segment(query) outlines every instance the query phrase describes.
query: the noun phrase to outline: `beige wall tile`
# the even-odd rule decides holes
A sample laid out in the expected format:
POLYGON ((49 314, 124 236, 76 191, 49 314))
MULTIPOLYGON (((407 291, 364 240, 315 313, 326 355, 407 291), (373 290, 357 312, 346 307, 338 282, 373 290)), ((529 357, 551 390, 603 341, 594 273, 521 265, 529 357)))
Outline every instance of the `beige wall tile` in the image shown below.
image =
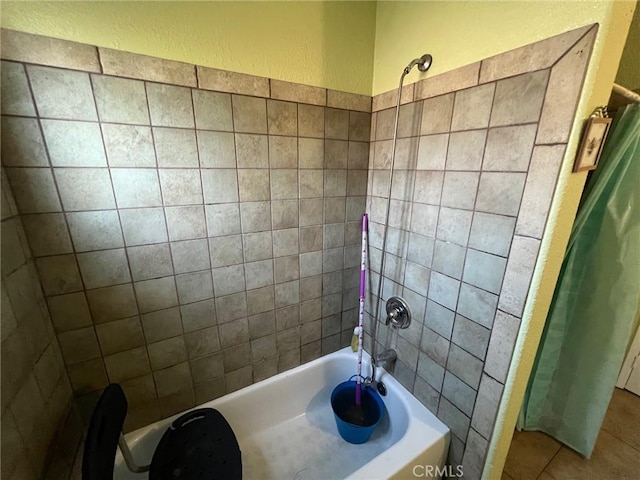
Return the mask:
POLYGON ((415 99, 420 100, 445 94, 451 92, 471 87, 478 84, 478 78, 480 67, 480 62, 476 62, 438 75, 421 80, 415 84, 415 99))
POLYGON ((568 141, 569 135, 575 118, 575 114, 583 83, 584 77, 594 44, 597 31, 597 27, 593 27, 552 69, 549 78, 549 83, 542 110, 539 128, 536 140, 537 144, 563 143, 568 141))
POLYGON ((83 122, 70 122, 59 120, 41 120, 42 128, 49 152, 50 163, 55 167, 106 167, 107 163, 99 125, 95 123, 83 122))
POLYGON ((468 249, 463 276, 463 280, 468 283, 487 290, 495 294, 499 293, 505 272, 506 262, 505 258, 478 251, 472 249, 468 249))
POLYGON ((196 168, 199 166, 195 132, 191 130, 172 128, 153 128, 153 133, 155 144, 158 166, 168 168, 196 168))
POLYGON ((488 349, 484 368, 485 372, 500 382, 505 382, 510 364, 520 324, 519 319, 499 310, 498 310, 495 317, 488 349))
POLYGON ((154 245, 150 245, 127 248, 127 255, 133 281, 137 281, 172 275, 174 272, 170 250, 168 244, 158 244, 154 245))
POLYGON ((249 341, 249 337, 248 320, 245 318, 226 323, 219 326, 220 344, 222 349, 249 341))
POLYGON ((40 66, 31 65, 27 67, 27 72, 30 79, 35 100, 39 114, 44 117, 77 120, 94 121, 98 119, 89 76, 87 73, 71 71, 40 66))
POLYGON ((149 374, 122 382, 121 385, 124 391, 130 408, 139 406, 149 402, 155 399, 156 393, 152 375, 149 374))
POLYGON ((543 100, 545 95, 549 73, 547 69, 498 81, 496 85, 490 124, 492 126, 509 125, 536 122, 539 118, 543 100), (526 102, 522 102, 523 98, 526 98, 526 102))
POLYGON ((482 61, 482 65, 480 73, 480 84, 520 74, 550 67, 588 31, 595 26, 587 25, 535 43, 491 57, 482 61))
POLYGON ((102 124, 102 130, 109 166, 114 167, 156 167, 156 158, 153 143, 152 133, 149 127, 130 125, 102 124))
MULTIPOLYGON (((377 112, 381 110, 388 109, 396 106, 397 102, 397 88, 372 97, 372 111, 377 112)), ((401 104, 405 104, 414 101, 415 84, 409 84, 403 86, 401 97, 401 104)))
POLYGON ((154 343, 148 344, 148 349, 151 366, 154 371, 180 364, 187 360, 187 355, 186 348, 183 336, 176 336, 178 337, 171 338, 154 343))
POLYGON ((151 371, 146 347, 140 347, 131 350, 104 357, 106 367, 110 382, 121 382, 147 374, 151 371))
MULTIPOLYGON (((454 94, 448 94, 429 99, 423 102, 422 115, 420 123, 420 134, 424 135, 449 132, 453 110, 454 94)), ((415 124, 419 123, 415 120, 415 124)))
POLYGON ((294 103, 271 100, 267 100, 267 107, 268 133, 271 135, 284 135, 297 136, 297 105, 294 103))
POLYGON ((86 288, 92 289, 126 283, 131 281, 131 277, 126 255, 124 249, 115 249, 95 252, 90 252, 78 254, 78 262, 86 288))
POLYGON ((510 171, 528 171, 533 145, 537 128, 535 124, 517 126, 496 128, 489 130, 487 137, 486 147, 482 166, 483 170, 510 171))
POLYGON ((201 66, 197 66, 198 82, 198 87, 203 89, 210 90, 263 97, 269 97, 269 79, 267 78, 210 68, 201 66))
POLYGON ((508 256, 515 225, 515 219, 512 217, 475 212, 473 220, 469 242, 469 246, 475 249, 505 257, 508 256))
MULTIPOLYGON (((184 337, 189 359, 195 359, 215 352, 220 350, 220 343, 219 339, 218 328, 214 326, 193 332, 186 333, 184 337)), ((160 396, 160 388, 158 388, 160 396)))
POLYGON ((0 106, 2 114, 11 115, 35 116, 35 109, 24 67, 23 65, 15 62, 1 61, 1 99, 2 105, 0 106))
POLYGON ((235 144, 237 159, 237 164, 238 168, 269 168, 269 146, 268 137, 264 135, 242 134, 235 134, 235 144))
POLYGON ((189 88, 147 82, 146 87, 149 110, 152 125, 156 126, 175 127, 191 128, 195 127, 191 91, 189 88))
POLYGON ((193 389, 191 388, 160 398, 160 411, 163 417, 167 417, 183 411, 187 410, 195 405, 195 395, 193 389))
POLYGON ((322 88, 271 79, 271 98, 315 105, 325 106, 327 101, 327 96, 326 89, 322 88))
POLYGON ((502 310, 521 318, 528 295, 530 283, 540 247, 540 240, 516 235, 514 238, 508 263, 506 268, 504 284, 500 296, 498 307, 502 310))
POLYGON ((104 211, 84 212, 67 213, 67 220, 76 252, 82 252, 94 250, 110 249, 124 246, 123 237, 120 225, 120 221, 116 210, 108 210, 104 211))
POLYGON ((145 208, 143 209, 133 209, 119 210, 119 214, 126 245, 133 246, 146 244, 166 242, 168 240, 166 223, 162 208, 145 208))
POLYGON ((66 364, 70 365, 93 359, 100 357, 100 351, 96 337, 95 331, 91 326, 79 329, 60 333, 58 337, 62 354, 66 364))
MULTIPOLYGON (((242 238, 238 235, 232 236, 209 238, 209 248, 211 256, 211 266, 214 268, 232 265, 236 265, 242 263, 243 259, 243 243, 242 238)), ((264 242, 259 245, 253 245, 251 241, 259 237, 262 238, 262 234, 251 234, 244 243, 244 247, 248 252, 254 247, 264 246, 264 242)), ((251 257, 245 254, 245 261, 251 261, 251 257)), ((268 234, 270 239, 270 231, 268 234)), ((271 256, 269 251, 269 257, 271 256)), ((261 253, 266 254, 266 252, 261 253)))
POLYGON ((149 116, 144 82, 114 77, 109 77, 101 75, 92 75, 91 78, 94 90, 94 94, 100 120, 103 122, 108 122, 149 125, 149 116))
POLYGON ((201 239, 197 240, 189 240, 171 243, 171 250, 175 272, 178 273, 185 273, 208 269, 210 266, 208 243, 206 239, 201 239))
POLYGON ((77 263, 74 255, 56 255, 58 256, 44 257, 36 260, 36 264, 38 269, 42 286, 46 295, 54 295, 79 291, 83 288, 77 263))
POLYGON ((225 381, 226 389, 227 393, 231 393, 247 386, 251 384, 253 380, 253 371, 252 366, 249 365, 229 373, 225 374, 225 381))
POLYGON ((250 290, 274 284, 273 264, 272 260, 264 260, 262 261, 252 262, 244 264, 247 290, 250 290))
POLYGON ((193 102, 195 116, 196 128, 200 129, 229 131, 233 131, 233 124, 231 108, 231 97, 228 93, 210 92, 199 90, 192 90, 193 102))
MULTIPOLYGON (((197 131, 198 143, 198 151, 200 159, 200 166, 204 168, 236 168, 236 154, 234 144, 234 137, 233 133, 221 132, 197 131)), ((238 158, 240 158, 240 146, 238 146, 238 158)))
POLYGON ((473 429, 470 429, 464 454, 462 465, 465 471, 465 477, 472 479, 479 479, 481 478, 489 442, 473 429))
POLYGON ((68 370, 69 376, 74 393, 80 394, 84 394, 96 391, 105 387, 108 385, 108 381, 103 360, 102 358, 68 366, 68 370))
POLYGON ((297 168, 298 166, 297 137, 285 137, 269 136, 269 165, 271 169, 290 168, 297 168))
POLYGON ((169 240, 173 241, 202 238, 207 236, 203 205, 191 206, 165 208, 165 211, 169 240))
POLYGON ((135 283, 135 290, 141 314, 153 311, 165 309, 177 305, 178 303, 175 281, 173 277, 166 277, 156 279, 148 280, 135 283))
POLYGON ((516 233, 537 238, 542 238, 556 183, 559 170, 565 150, 564 144, 555 146, 539 146, 534 148, 519 214, 516 226, 516 233))
POLYGON ((138 314, 138 310, 132 284, 120 285, 92 290, 87 291, 87 297, 93 319, 95 323, 101 323, 133 316, 138 314))
POLYGON ((372 100, 370 96, 351 93, 327 89, 327 106, 337 108, 362 112, 371 112, 372 100))
POLYGON ((226 393, 225 388, 224 377, 221 376, 200 384, 194 387, 196 405, 213 400, 222 396, 226 393))
POLYGON ((67 211, 90 210, 104 210, 113 209, 116 207, 108 169, 104 168, 55 168, 54 172, 63 207, 67 211))
POLYGON ((36 119, 17 117, 2 116, 2 134, 1 138, 2 148, 3 165, 10 166, 23 166, 44 167, 48 166, 47 153, 46 155, 44 140, 36 119))
POLYGON ((189 64, 121 51, 99 47, 98 49, 104 74, 159 82, 177 85, 196 87, 196 79, 195 66, 189 64))
POLYGON ((174 307, 169 309, 153 312, 141 315, 142 322, 145 335, 146 341, 150 343, 156 342, 182 334, 182 322, 179 307, 174 307))
POLYGON ((7 168, 6 171, 8 178, 18 209, 21 214, 30 213, 35 213, 54 212, 62 210, 53 179, 52 172, 50 169, 37 168, 7 168))
MULTIPOLYGON (((162 206, 162 201, 158 177, 158 173, 154 170, 148 169, 132 169, 111 169, 110 171, 117 203, 119 208, 132 208, 162 206)), ((63 194, 63 204, 65 203, 63 194)), ((55 176, 58 178, 57 171, 55 176)))
MULTIPOLYGON (((202 185, 205 203, 231 203, 238 202, 238 178, 242 186, 242 178, 239 171, 232 169, 216 169, 214 170, 201 170, 202 185)), ((241 195, 240 199, 245 200, 241 195)))
POLYGON ((31 63, 40 64, 99 73, 101 70, 96 47, 69 41, 25 33, 6 29, 1 30, 3 48, 2 49, 2 59, 31 63))
POLYGON ((319 106, 302 104, 298 104, 298 133, 300 137, 324 138, 324 115, 325 109, 319 106))
POLYGON ((216 310, 219 321, 219 323, 223 323, 247 316, 247 305, 246 294, 242 292, 239 293, 216 298, 216 310))
POLYGON ((53 324, 56 331, 60 332, 77 329, 91 325, 92 321, 84 291, 64 295, 49 297, 47 300, 53 324))
POLYGON ((181 306, 180 311, 182 321, 182 326, 185 333, 191 332, 216 325, 217 321, 214 300, 208 300, 181 306))
POLYGON ((64 214, 48 214, 26 215, 22 216, 22 220, 29 243, 31 251, 34 256, 40 256, 71 253, 72 247, 68 229, 64 219, 64 214))
POLYGON ((144 345, 144 338, 139 317, 133 317, 101 324, 96 326, 96 331, 103 355, 108 355, 120 352, 144 345))
POLYGON ((239 203, 232 203, 230 204, 206 205, 205 208, 208 237, 216 237, 241 233, 239 203))
POLYGON ((222 353, 214 353, 214 354, 199 358, 190 362, 191 371, 193 380, 196 385, 216 378, 220 378, 224 373, 222 353))
POLYGON ((455 92, 455 98, 451 130, 455 131, 481 128, 485 128, 489 125, 489 121, 495 88, 495 84, 487 84, 455 92))
POLYGON ((520 203, 522 196, 526 174, 524 173, 513 173, 483 172, 480 179, 475 209, 478 211, 514 216, 518 214, 520 203))

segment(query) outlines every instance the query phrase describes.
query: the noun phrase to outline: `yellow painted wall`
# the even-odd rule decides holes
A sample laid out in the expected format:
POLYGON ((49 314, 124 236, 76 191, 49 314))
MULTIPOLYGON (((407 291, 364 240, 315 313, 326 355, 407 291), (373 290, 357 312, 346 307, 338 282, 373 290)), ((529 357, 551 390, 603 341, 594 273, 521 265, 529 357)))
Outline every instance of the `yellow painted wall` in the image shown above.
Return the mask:
MULTIPOLYGON (((382 1, 378 3, 376 27, 373 91, 374 95, 396 88, 401 71, 411 59, 430 52, 434 59, 432 67, 426 75, 436 75, 518 47, 550 37, 584 25, 603 22, 608 16, 612 2, 608 0, 587 1, 582 0, 548 2, 532 1, 426 1, 410 2, 382 1)), ((414 82, 426 76, 415 69, 406 79, 407 84, 414 82)))
POLYGON ((375 31, 376 2, 197 2, 175 1, 166 2, 94 1, 67 2, 49 1, 1 1, 1 27, 21 31, 212 67, 356 93, 370 95, 373 72, 373 47, 375 31))
POLYGON ((636 8, 631 25, 616 78, 616 83, 633 90, 640 90, 640 7, 638 6, 640 2, 636 2, 636 8))

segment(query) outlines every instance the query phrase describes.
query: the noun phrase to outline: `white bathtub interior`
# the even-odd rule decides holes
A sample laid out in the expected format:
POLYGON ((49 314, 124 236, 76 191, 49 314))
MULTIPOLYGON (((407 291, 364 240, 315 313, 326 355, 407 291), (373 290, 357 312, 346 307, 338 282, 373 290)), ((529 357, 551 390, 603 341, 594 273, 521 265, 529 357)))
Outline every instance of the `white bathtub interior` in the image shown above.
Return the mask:
MULTIPOLYGON (((385 406, 385 415, 368 442, 361 445, 353 445, 343 440, 338 433, 330 403, 331 392, 336 385, 350 378, 356 370, 356 356, 347 348, 199 406, 215 408, 223 414, 235 432, 242 453, 243 479, 294 479, 389 478, 404 469, 410 463, 443 465, 448 448, 449 430, 441 422, 390 375, 384 372, 382 379, 389 391, 383 399, 385 406)), ((137 464, 148 464, 163 433, 175 416, 127 434, 126 438, 137 464)), ((145 479, 147 474, 135 474, 128 471, 118 451, 114 476, 116 480, 145 479)))

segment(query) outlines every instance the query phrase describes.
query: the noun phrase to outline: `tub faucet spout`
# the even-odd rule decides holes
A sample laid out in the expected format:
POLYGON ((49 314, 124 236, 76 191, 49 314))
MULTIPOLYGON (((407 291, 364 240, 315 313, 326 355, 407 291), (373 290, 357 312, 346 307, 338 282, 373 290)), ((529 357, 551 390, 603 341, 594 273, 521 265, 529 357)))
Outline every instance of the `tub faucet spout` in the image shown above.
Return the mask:
POLYGON ((374 363, 376 367, 388 368, 390 366, 396 361, 397 357, 397 352, 393 349, 387 349, 380 353, 375 360, 374 363))

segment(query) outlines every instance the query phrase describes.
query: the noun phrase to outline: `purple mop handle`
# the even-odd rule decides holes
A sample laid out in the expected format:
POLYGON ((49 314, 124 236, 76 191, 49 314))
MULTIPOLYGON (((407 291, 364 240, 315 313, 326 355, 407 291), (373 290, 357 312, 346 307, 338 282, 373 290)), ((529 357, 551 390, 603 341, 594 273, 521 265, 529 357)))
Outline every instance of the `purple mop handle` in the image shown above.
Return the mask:
POLYGON ((365 295, 366 263, 367 234, 368 226, 368 215, 365 213, 362 218, 362 239, 361 262, 360 282, 359 301, 359 318, 358 357, 358 373, 356 386, 355 399, 356 406, 361 406, 361 383, 362 361, 363 339, 363 325, 364 317, 365 295))

